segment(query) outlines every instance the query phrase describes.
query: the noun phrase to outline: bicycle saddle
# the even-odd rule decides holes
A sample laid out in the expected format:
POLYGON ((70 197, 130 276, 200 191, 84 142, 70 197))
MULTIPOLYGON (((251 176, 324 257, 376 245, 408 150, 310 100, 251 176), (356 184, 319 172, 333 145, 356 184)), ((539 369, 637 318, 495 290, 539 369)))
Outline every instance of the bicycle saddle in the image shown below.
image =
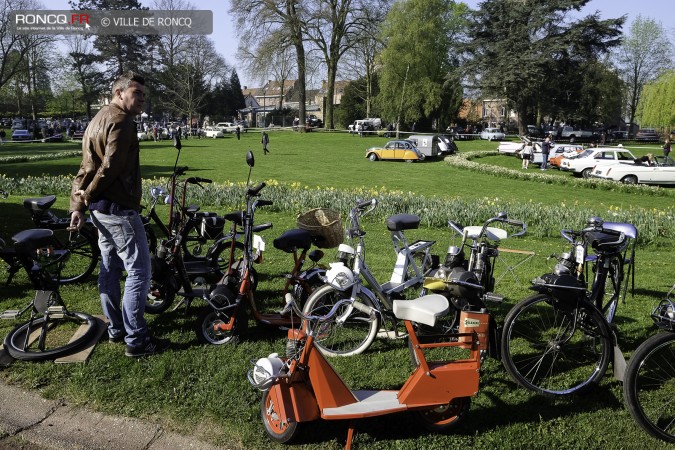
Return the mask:
POLYGON ((46 211, 55 203, 56 199, 56 195, 49 195, 49 196, 34 198, 30 198, 24 199, 23 204, 25 208, 31 211, 46 211))
POLYGON ((231 212, 225 215, 224 217, 225 219, 233 222, 240 226, 244 225, 243 224, 243 221, 244 211, 237 211, 235 212, 231 212))
POLYGON ((400 231, 410 229, 417 229, 419 226, 420 220, 419 216, 410 214, 397 214, 389 217, 386 222, 388 231, 400 231))
POLYGON ((12 237, 17 254, 29 255, 39 248, 45 247, 51 245, 53 242, 53 231, 48 229, 30 229, 19 232, 12 237))
POLYGON ((424 324, 433 327, 437 318, 446 314, 449 309, 449 302, 443 295, 437 294, 432 294, 411 300, 394 300, 393 305, 393 311, 396 317, 403 320, 407 320, 424 324))
POLYGON ((291 253, 298 249, 307 250, 311 247, 312 241, 312 237, 309 231, 302 229, 291 229, 283 233, 273 241, 274 247, 287 253, 291 253))

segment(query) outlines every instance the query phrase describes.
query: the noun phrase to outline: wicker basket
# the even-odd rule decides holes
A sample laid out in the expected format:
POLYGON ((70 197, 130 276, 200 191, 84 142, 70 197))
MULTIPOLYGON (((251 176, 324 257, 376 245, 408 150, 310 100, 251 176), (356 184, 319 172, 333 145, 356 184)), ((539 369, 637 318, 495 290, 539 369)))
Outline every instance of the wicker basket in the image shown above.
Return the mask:
POLYGON ((314 238, 314 242, 317 247, 326 248, 332 248, 336 247, 343 242, 343 234, 342 225, 339 212, 330 209, 322 208, 315 208, 299 215, 297 218, 297 226, 310 232, 314 238))

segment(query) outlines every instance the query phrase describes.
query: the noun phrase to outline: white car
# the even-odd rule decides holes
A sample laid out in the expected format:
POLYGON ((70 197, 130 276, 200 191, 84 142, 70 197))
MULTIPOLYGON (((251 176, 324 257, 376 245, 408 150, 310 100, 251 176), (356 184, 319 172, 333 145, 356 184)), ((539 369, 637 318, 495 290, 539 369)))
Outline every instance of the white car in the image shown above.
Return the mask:
POLYGON ((480 138, 486 140, 492 141, 493 140, 500 140, 505 138, 505 134, 502 132, 497 128, 485 128, 480 134, 480 138))
MULTIPOLYGON (((555 144, 550 150, 548 158, 549 162, 554 158, 563 155, 567 155, 568 157, 572 157, 583 151, 583 146, 579 145, 571 144, 555 144)), ((543 159, 541 150, 541 146, 542 145, 538 144, 534 146, 534 151, 531 163, 541 165, 543 159)))
POLYGON ((203 131, 203 135, 208 138, 220 138, 224 137, 223 131, 220 128, 216 127, 205 127, 203 131))
POLYGON ((663 165, 662 158, 659 163, 658 159, 650 164, 643 162, 639 159, 634 162, 623 162, 609 166, 598 166, 593 169, 592 176, 594 177, 619 181, 626 184, 640 184, 671 185, 675 184, 675 166, 670 159, 668 165, 663 165))
POLYGON ((499 142, 498 153, 508 155, 513 155, 520 154, 526 145, 531 145, 531 141, 527 138, 522 136, 520 137, 521 141, 520 142, 506 141, 499 142))
POLYGON ((235 133, 237 127, 240 126, 240 130, 241 130, 241 126, 231 122, 221 122, 216 124, 214 128, 216 128, 220 130, 224 133, 235 133))
POLYGON ((566 171, 571 171, 576 175, 580 175, 585 178, 590 178, 595 167, 613 165, 622 162, 633 162, 636 158, 629 150, 621 147, 614 147, 606 148, 591 148, 587 149, 574 158, 564 158, 560 164, 560 169, 566 171))

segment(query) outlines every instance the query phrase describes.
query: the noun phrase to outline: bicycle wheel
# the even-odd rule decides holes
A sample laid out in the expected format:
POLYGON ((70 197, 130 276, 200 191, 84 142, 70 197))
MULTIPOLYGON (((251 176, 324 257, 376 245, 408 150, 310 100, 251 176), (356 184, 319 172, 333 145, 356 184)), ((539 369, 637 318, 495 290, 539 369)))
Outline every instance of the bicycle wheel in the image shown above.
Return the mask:
POLYGON ((608 324, 597 310, 581 305, 577 308, 559 308, 552 297, 542 294, 536 294, 520 302, 508 313, 504 323, 502 339, 502 361, 509 375, 520 385, 530 390, 546 395, 563 395, 585 391, 597 383, 604 374, 609 364, 612 348, 612 339, 608 324))
MULTIPOLYGON (((74 233, 64 229, 54 229, 55 249, 61 250, 66 249, 70 251, 69 257, 63 266, 58 277, 59 283, 64 284, 74 283, 83 281, 89 277, 95 270, 99 259, 100 253, 98 245, 98 237, 96 229, 87 225, 80 230, 79 233, 74 233)), ((57 274, 52 272, 52 278, 57 279, 57 274)))
POLYGON ((622 260, 618 257, 612 257, 608 263, 608 272, 603 291, 603 301, 601 307, 608 323, 612 323, 616 312, 616 308, 621 292, 621 286, 624 278, 622 260))
POLYGON ((28 361, 37 361, 54 359, 74 353, 82 348, 91 341, 97 331, 97 322, 93 317, 87 314, 78 312, 68 312, 60 319, 41 317, 16 327, 5 337, 4 346, 13 358, 28 361), (77 339, 70 340, 81 325, 87 326, 85 330, 77 339))
POLYGON ((263 394, 261 402, 261 416, 266 432, 271 439, 280 443, 290 443, 297 435, 301 428, 301 424, 293 420, 288 421, 285 417, 281 417, 281 412, 280 405, 276 404, 270 394, 270 390, 265 390, 263 394))
POLYGON ((630 359, 625 374, 623 387, 624 397, 630 413, 639 426, 652 436, 671 443, 675 443, 675 364, 675 333, 669 332, 662 332, 649 338, 639 346, 630 359))
POLYGON ((174 303, 176 292, 176 288, 169 276, 157 279, 153 276, 150 283, 150 287, 146 301, 145 312, 152 314, 159 314, 167 310, 174 303))
MULTIPOLYGON (((349 356, 359 354, 366 350, 372 343, 375 338, 380 327, 380 319, 378 313, 372 317, 350 306, 343 306, 332 319, 320 325, 320 329, 315 339, 315 344, 324 355, 331 356, 349 356)), ((313 292, 309 297, 303 309, 304 314, 319 315, 326 315, 339 300, 348 297, 345 293, 335 290, 331 285, 324 285, 313 292)), ((375 308, 372 302, 364 293, 359 293, 357 301, 370 308, 375 308)))
POLYGON ((439 433, 448 432, 464 420, 470 408, 471 401, 471 397, 460 397, 454 399, 447 404, 436 407, 432 409, 413 411, 413 414, 417 421, 429 431, 439 433))
POLYGON ((223 331, 216 329, 216 326, 224 324, 230 321, 231 316, 224 312, 217 312, 212 307, 207 305, 201 310, 196 322, 196 333, 200 343, 214 345, 233 344, 237 343, 239 339, 246 331, 248 327, 248 318, 244 306, 240 305, 237 309, 237 317, 235 321, 233 329, 228 331, 223 331))
POLYGON ((156 235, 154 231, 149 223, 148 223, 144 225, 144 227, 145 231, 149 249, 151 254, 155 254, 157 247, 157 239, 156 235))
MULTIPOLYGON (((235 241, 233 250, 232 247, 232 241, 223 241, 218 243, 216 247, 211 254, 211 261, 214 261, 217 265, 221 275, 228 271, 230 263, 230 257, 234 264, 235 264, 243 258, 244 252, 244 243, 237 241, 235 241), (230 256, 231 250, 233 254, 230 256)), ((253 282, 257 287, 257 277, 253 282)))
POLYGON ((203 256, 207 248, 207 239, 202 236, 196 225, 197 224, 193 224, 188 231, 186 237, 182 240, 181 244, 184 255, 195 256, 203 256))

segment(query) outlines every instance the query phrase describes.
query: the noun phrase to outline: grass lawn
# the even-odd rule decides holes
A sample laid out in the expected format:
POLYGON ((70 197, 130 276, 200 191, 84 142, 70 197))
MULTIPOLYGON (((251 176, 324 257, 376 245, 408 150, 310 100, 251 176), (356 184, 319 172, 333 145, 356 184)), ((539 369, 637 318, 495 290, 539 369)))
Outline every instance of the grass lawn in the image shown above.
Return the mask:
MULTIPOLYGON (((259 393, 250 387, 245 376, 252 359, 284 350, 286 333, 251 323, 247 338, 237 346, 200 346, 193 331, 194 319, 203 302, 196 302, 192 308, 147 318, 154 333, 173 341, 168 353, 137 361, 123 357, 123 345, 101 343, 86 364, 67 365, 17 362, 0 372, 6 381, 40 391, 47 397, 60 398, 110 413, 145 418, 227 448, 284 448, 268 441, 259 418, 259 393)), ((179 164, 189 166, 191 175, 209 178, 221 183, 245 181, 249 172, 244 162, 246 150, 252 149, 257 157, 252 179, 348 190, 364 186, 378 190, 413 192, 431 197, 494 198, 516 201, 553 204, 572 201, 604 213, 609 205, 624 207, 638 205, 655 211, 673 207, 672 198, 540 183, 493 176, 452 167, 437 159, 421 163, 371 162, 364 158, 366 147, 384 144, 388 139, 341 134, 270 132, 270 154, 263 157, 259 134, 251 131, 237 138, 185 140, 179 164)), ((586 395, 560 399, 542 398, 514 385, 498 361, 488 359, 482 368, 481 388, 464 423, 447 435, 430 434, 412 423, 406 413, 359 421, 354 443, 359 448, 390 449, 449 448, 584 448, 597 449, 668 448, 649 437, 635 425, 624 407, 620 383, 611 377, 611 368, 599 387, 586 395)), ((656 332, 648 315, 674 281, 675 267, 671 245, 640 246, 637 256, 636 295, 620 305, 617 320, 619 345, 627 357, 648 336, 656 332)), ((345 381, 354 389, 397 388, 411 371, 405 340, 377 340, 366 354, 332 361, 345 381)), ((515 302, 529 295, 529 280, 550 270, 555 261, 547 256, 569 250, 559 239, 527 236, 503 241, 504 248, 536 251, 536 255, 510 276, 505 267, 518 262, 516 255, 502 254, 496 275, 506 274, 495 290, 507 296, 505 304, 490 307, 499 324, 515 302)), ((256 217, 259 223, 271 221, 275 227, 262 233, 268 243, 264 264, 257 266, 260 282, 256 298, 263 310, 279 309, 284 273, 290 269, 292 258, 271 246, 272 239, 296 224, 291 214, 260 210, 256 217)), ((366 220, 367 260, 380 282, 388 281, 395 259, 384 224, 379 220, 366 220)), ((0 173, 10 177, 73 176, 78 167, 79 157, 26 163, 0 163, 0 173)), ((307 427, 297 449, 341 448, 346 434, 346 423, 320 421, 307 427)), ((144 177, 165 177, 174 165, 176 153, 166 141, 141 143, 144 177)), ((6 236, 30 225, 21 203, 22 196, 13 195, 0 201, 0 235, 6 236)), ((96 285, 95 281, 61 289, 68 308, 101 314, 96 285)), ((34 295, 23 273, 0 293, 0 309, 24 307, 34 295)), ((407 232, 408 239, 436 239, 435 252, 443 256, 448 245, 457 243, 447 228, 425 228, 407 232)), ((49 152, 78 149, 76 144, 6 144, 0 148, 0 157, 39 153, 48 145, 49 152)), ((478 159, 483 164, 519 169, 519 159, 497 156, 478 159)), ((484 141, 458 142, 460 151, 495 150, 497 144, 484 141)), ((6 320, 0 323, 0 336, 4 336, 16 323, 6 320)), ((62 213, 68 206, 62 192, 57 205, 62 213)), ((579 228, 583 223, 560 224, 560 227, 579 228)), ((334 260, 334 251, 327 250, 326 262, 334 260)), ((0 268, 0 283, 5 280, 4 268, 0 268)), ((639 147, 635 153, 654 151, 639 147)), ((454 211, 446 211, 449 220, 454 211)))

